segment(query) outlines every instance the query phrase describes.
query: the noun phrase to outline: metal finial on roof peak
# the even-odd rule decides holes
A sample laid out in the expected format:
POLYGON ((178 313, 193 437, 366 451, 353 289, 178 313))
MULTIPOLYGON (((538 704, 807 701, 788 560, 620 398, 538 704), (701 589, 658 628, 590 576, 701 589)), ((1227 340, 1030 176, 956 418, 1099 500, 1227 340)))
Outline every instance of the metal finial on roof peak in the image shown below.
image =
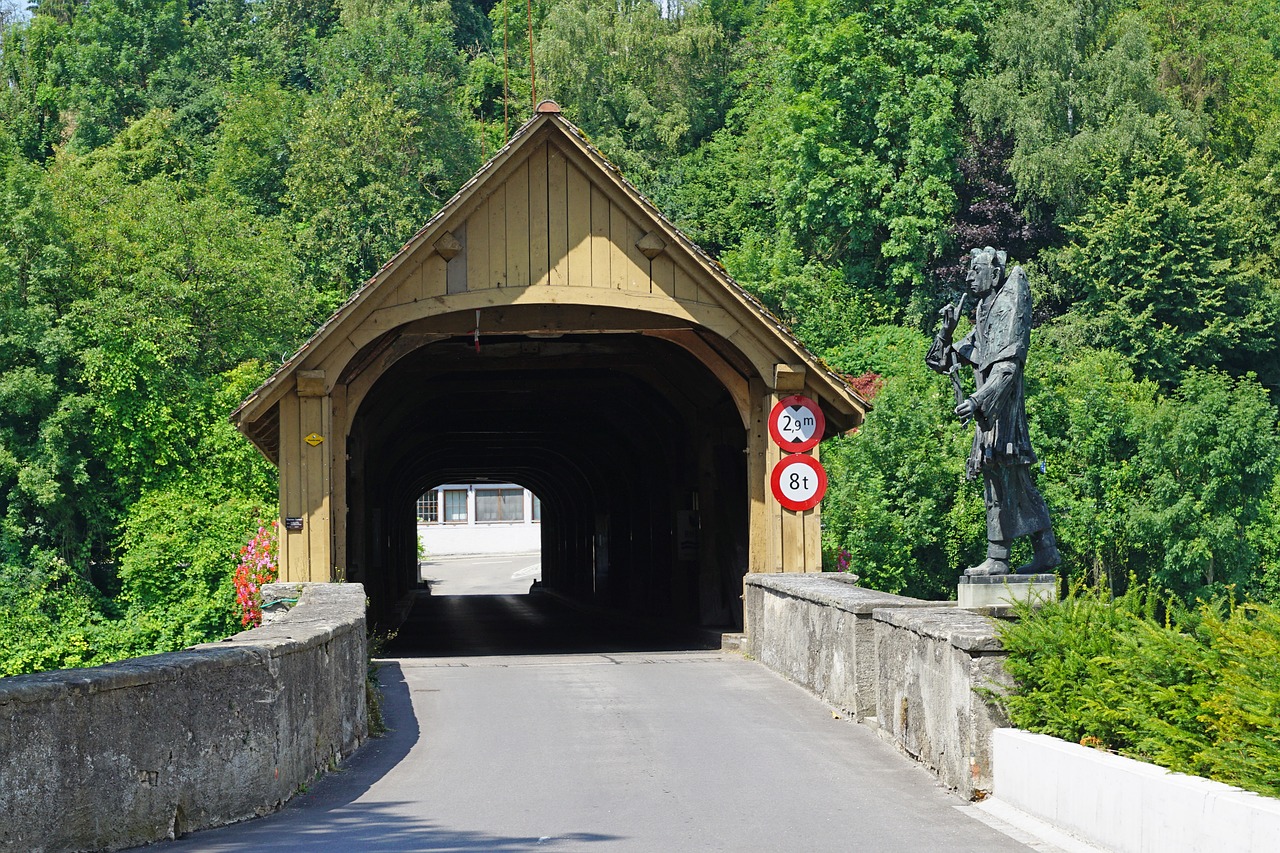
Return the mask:
POLYGON ((559 104, 553 100, 546 99, 539 102, 535 109, 535 113, 542 113, 559 114, 561 111, 559 104))

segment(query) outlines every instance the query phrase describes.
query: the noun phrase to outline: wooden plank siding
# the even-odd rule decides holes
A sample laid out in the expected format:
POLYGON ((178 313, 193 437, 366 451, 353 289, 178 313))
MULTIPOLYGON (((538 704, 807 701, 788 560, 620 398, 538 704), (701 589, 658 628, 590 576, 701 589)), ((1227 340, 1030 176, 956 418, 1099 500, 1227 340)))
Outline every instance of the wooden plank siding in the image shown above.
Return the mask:
MULTIPOLYGON (((488 223, 488 260, 487 273, 482 283, 472 283, 471 290, 486 289, 505 286, 507 282, 506 223, 507 184, 497 185, 486 203, 488 223)), ((474 247, 480 248, 478 241, 474 247)))
POLYGON ((598 288, 611 286, 610 269, 610 261, 613 250, 610 239, 610 200, 601 188, 593 184, 590 188, 590 269, 589 286, 598 288))
POLYGON ((489 200, 485 200, 465 223, 467 236, 467 264, 466 273, 467 287, 469 291, 486 289, 492 285, 489 272, 489 200))
POLYGON ((548 182, 547 203, 549 270, 549 285, 566 287, 569 283, 569 250, 570 246, 569 231, 568 192, 568 165, 566 155, 557 146, 547 145, 547 178, 548 182))
POLYGON ((420 269, 420 282, 419 293, 421 299, 428 299, 445 295, 447 291, 447 282, 449 265, 439 254, 432 252, 423 263, 420 269))
POLYGON ((651 263, 651 291, 655 296, 660 294, 672 299, 676 298, 676 287, 675 283, 676 271, 676 266, 670 255, 664 252, 653 259, 651 263))
POLYGON ((420 262, 397 273, 380 308, 387 309, 466 292, 535 286, 590 287, 697 303, 701 292, 692 275, 666 251, 650 261, 635 245, 655 224, 636 220, 629 208, 612 198, 610 188, 590 180, 563 149, 543 142, 524 161, 512 164, 504 179, 473 205, 467 218, 452 225, 450 232, 463 249, 448 263, 430 248, 420 262))
POLYGON ((567 192, 568 282, 571 287, 591 287, 591 209, 590 202, 592 191, 590 183, 585 175, 571 164, 567 165, 567 192))
POLYGON ((468 233, 467 222, 463 221, 452 233, 463 247, 462 251, 447 264, 446 289, 447 294, 466 292, 468 288, 468 275, 470 268, 469 253, 467 249, 468 241, 468 233))
POLYGON ((528 173, 528 215, 527 228, 529 252, 528 269, 529 282, 534 285, 545 285, 549 283, 549 196, 548 145, 544 144, 535 149, 529 160, 528 173))
MULTIPOLYGON (((486 194, 473 200, 465 219, 451 223, 449 231, 463 248, 451 261, 445 262, 432 247, 425 247, 421 260, 404 268, 393 277, 377 311, 384 325, 396 322, 396 308, 463 293, 540 286, 587 287, 702 306, 718 304, 716 299, 704 291, 698 275, 672 246, 650 260, 635 246, 656 224, 617 197, 612 187, 591 178, 570 153, 552 142, 543 142, 531 150, 527 158, 509 163, 502 179, 488 186, 486 194)), ((508 304, 512 297, 495 293, 491 305, 508 304)), ((418 316, 425 307, 404 313, 405 321, 418 316)))
POLYGON ((530 223, 529 182, 530 170, 528 160, 518 166, 505 184, 505 274, 501 280, 502 286, 519 288, 530 286, 530 223))

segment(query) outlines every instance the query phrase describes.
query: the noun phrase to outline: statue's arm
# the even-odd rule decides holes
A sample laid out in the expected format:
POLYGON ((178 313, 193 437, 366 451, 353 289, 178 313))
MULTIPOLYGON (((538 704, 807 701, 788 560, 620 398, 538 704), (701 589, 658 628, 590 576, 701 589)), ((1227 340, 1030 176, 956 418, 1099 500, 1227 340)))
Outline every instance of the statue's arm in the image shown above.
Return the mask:
POLYGON ((1020 366, 1015 360, 1005 360, 992 365, 984 382, 969 398, 977 415, 983 417, 1002 408, 1022 380, 1022 371, 1020 366))
POLYGON ((950 342, 943 339, 940 333, 934 340, 926 356, 925 361, 928 367, 940 374, 945 374, 949 372, 951 365, 954 361, 955 355, 950 342))
POLYGON ((972 355, 974 347, 973 342, 974 336, 972 332, 958 343, 952 343, 949 334, 939 330, 926 356, 926 364, 935 371, 942 374, 948 374, 954 365, 973 365, 972 355))

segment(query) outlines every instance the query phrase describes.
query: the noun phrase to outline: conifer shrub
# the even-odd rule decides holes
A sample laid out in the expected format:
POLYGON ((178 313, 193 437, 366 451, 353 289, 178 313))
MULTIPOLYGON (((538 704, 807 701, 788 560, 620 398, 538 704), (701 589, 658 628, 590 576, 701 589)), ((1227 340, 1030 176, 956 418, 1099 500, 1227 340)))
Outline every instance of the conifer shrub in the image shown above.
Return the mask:
POLYGON ((1020 607, 1017 621, 1001 624, 1001 638, 1009 656, 1005 666, 1015 682, 1015 688, 1001 700, 1011 721, 1021 728, 1112 751, 1185 773, 1203 776, 1270 796, 1280 796, 1280 608, 1259 604, 1201 603, 1194 609, 1185 608, 1150 585, 1134 584, 1126 594, 1111 601, 1100 588, 1076 588, 1064 600, 1038 608, 1020 607))

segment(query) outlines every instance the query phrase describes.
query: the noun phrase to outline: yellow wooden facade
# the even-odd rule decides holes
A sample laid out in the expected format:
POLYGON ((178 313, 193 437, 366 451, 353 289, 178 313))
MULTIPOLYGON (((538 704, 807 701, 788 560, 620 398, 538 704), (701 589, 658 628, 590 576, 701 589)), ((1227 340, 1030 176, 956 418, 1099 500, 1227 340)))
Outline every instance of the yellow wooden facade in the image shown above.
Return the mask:
POLYGON ((282 580, 317 581, 341 580, 348 562, 347 495, 352 468, 347 444, 353 420, 369 390, 402 356, 436 341, 479 333, 483 339, 542 340, 569 333, 645 335, 679 346, 716 376, 734 402, 746 434, 751 572, 820 570, 820 509, 788 513, 772 497, 767 479, 782 453, 769 439, 765 419, 778 398, 800 392, 820 402, 831 433, 856 427, 867 407, 842 380, 823 366, 760 304, 659 214, 553 106, 547 104, 400 252, 323 325, 304 347, 240 406, 232 420, 279 467, 281 518, 301 519, 302 530, 281 532, 282 580))

